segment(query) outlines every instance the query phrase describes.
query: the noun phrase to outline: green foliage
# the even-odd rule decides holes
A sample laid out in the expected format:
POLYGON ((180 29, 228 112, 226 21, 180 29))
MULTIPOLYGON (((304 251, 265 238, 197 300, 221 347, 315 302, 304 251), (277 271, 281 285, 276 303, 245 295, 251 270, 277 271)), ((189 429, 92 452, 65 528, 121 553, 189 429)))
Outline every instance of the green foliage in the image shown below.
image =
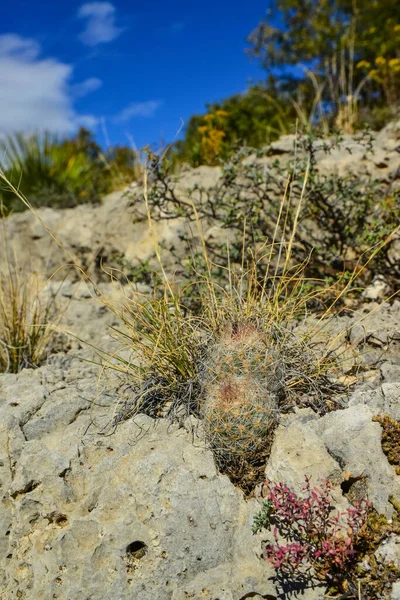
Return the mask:
POLYGON ((262 60, 263 65, 268 68, 290 64, 318 62, 318 68, 322 70, 333 57, 342 51, 353 37, 355 54, 358 60, 372 60, 377 56, 392 56, 396 54, 398 43, 396 27, 400 22, 400 9, 397 0, 374 0, 364 3, 347 0, 320 1, 316 0, 276 0, 265 17, 249 37, 252 47, 252 52, 262 60), (279 15, 279 26, 271 25, 272 21, 277 21, 279 15))
POLYGON ((266 16, 248 38, 251 44, 250 53, 258 57, 266 69, 302 64, 312 71, 308 87, 320 84, 320 101, 331 103, 330 110, 341 125, 345 121, 350 130, 355 125, 357 104, 360 99, 363 105, 379 106, 383 99, 390 104, 396 103, 400 86, 400 77, 395 78, 400 38, 400 8, 397 0, 372 0, 366 3, 352 0, 335 0, 331 2, 315 0, 276 0, 266 16), (343 114, 344 108, 349 109, 353 114, 343 114))
MULTIPOLYGON (((28 137, 21 134, 10 135, 3 141, 1 150, 2 160, 1 168, 14 186, 19 188, 24 195, 29 198, 34 206, 47 205, 70 207, 78 203, 92 200, 94 193, 94 163, 80 146, 72 141, 60 142, 57 137, 47 133, 43 135, 33 135, 28 137)), ((1 193, 4 206, 10 210, 23 210, 22 206, 10 191, 2 189, 1 193)))
POLYGON ((170 153, 175 161, 186 162, 193 166, 201 164, 215 164, 227 156, 232 147, 242 144, 253 147, 259 148, 276 139, 281 135, 291 132, 294 128, 297 116, 296 111, 287 94, 284 90, 279 90, 274 80, 270 78, 266 84, 261 84, 251 87, 244 94, 237 94, 218 102, 207 105, 207 114, 192 116, 185 131, 185 139, 172 147, 170 153), (212 118, 219 121, 214 127, 214 131, 222 133, 221 143, 216 152, 210 155, 202 143, 204 129, 212 118), (218 119, 219 114, 224 114, 223 118, 218 119))
POLYGON ((253 534, 257 534, 264 529, 268 529, 270 525, 270 519, 272 514, 273 506, 272 502, 268 500, 264 500, 262 504, 261 508, 258 513, 254 517, 253 521, 252 530, 253 534))
POLYGON ((162 282, 159 274, 155 270, 148 260, 143 260, 133 266, 123 255, 118 257, 117 261, 121 269, 124 278, 133 283, 140 283, 158 288, 162 282))
MULTIPOLYGON (((108 155, 104 155, 89 130, 81 128, 74 138, 62 139, 49 133, 26 136, 20 133, 8 136, 0 143, 0 168, 8 179, 35 207, 46 206, 69 208, 86 202, 99 202, 102 195, 137 175, 133 164, 134 154, 128 149, 122 147, 112 148, 108 155)), ((24 205, 9 188, 2 188, 0 192, 0 199, 5 211, 20 211, 25 209, 24 205)))
POLYGON ((277 0, 268 11, 266 16, 252 33, 249 39, 253 46, 252 53, 260 58, 265 68, 269 68, 289 64, 307 63, 316 59, 322 64, 336 52, 344 36, 348 33, 351 20, 351 10, 352 2, 347 0, 336 0, 330 2, 311 0, 277 0), (279 15, 281 23, 278 27, 270 23, 279 15))

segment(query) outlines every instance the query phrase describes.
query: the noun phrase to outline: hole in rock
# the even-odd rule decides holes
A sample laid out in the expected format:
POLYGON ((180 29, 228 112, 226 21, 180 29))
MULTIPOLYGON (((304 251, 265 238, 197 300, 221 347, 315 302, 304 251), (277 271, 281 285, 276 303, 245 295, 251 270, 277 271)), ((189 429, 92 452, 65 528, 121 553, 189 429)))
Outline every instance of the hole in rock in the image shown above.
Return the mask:
POLYGON ((364 476, 348 476, 340 485, 341 489, 344 496, 347 497, 350 502, 353 503, 362 499, 366 497, 367 492, 366 479, 364 476))
POLYGON ((68 520, 66 516, 67 515, 61 515, 56 518, 55 523, 60 527, 65 527, 67 524, 68 526, 68 520))
POLYGON ((49 523, 53 523, 59 527, 63 528, 67 526, 68 524, 68 519, 66 515, 60 513, 54 512, 47 516, 48 521, 49 519, 49 523))
POLYGON ((129 557, 137 559, 140 559, 144 557, 147 552, 147 545, 142 541, 134 541, 128 545, 126 549, 126 554, 130 556, 129 557))
POLYGON ((261 598, 265 600, 277 600, 277 596, 268 594, 266 595, 260 595, 256 592, 250 592, 241 597, 240 600, 246 600, 252 598, 261 598))
POLYGON ((147 546, 144 542, 140 541, 135 541, 127 546, 126 551, 126 555, 122 558, 126 565, 127 574, 132 574, 138 567, 140 559, 144 557, 147 552, 147 546))

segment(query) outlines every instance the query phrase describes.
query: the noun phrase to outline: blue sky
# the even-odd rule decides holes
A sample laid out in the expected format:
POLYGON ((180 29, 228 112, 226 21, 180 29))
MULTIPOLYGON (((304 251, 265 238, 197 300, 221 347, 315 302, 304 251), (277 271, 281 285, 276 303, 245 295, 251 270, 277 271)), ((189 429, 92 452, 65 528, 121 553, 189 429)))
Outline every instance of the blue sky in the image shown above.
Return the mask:
POLYGON ((246 37, 265 14, 269 0, 205 0, 195 4, 181 0, 138 2, 123 0, 100 2, 14 0, 2 6, 0 29, 0 135, 17 129, 25 131, 47 129, 61 133, 72 133, 80 123, 92 128, 102 144, 135 143, 139 148, 148 143, 156 146, 174 139, 183 122, 187 122, 190 116, 204 111, 205 104, 245 90, 250 80, 258 81, 266 77, 261 68, 245 54, 246 37))

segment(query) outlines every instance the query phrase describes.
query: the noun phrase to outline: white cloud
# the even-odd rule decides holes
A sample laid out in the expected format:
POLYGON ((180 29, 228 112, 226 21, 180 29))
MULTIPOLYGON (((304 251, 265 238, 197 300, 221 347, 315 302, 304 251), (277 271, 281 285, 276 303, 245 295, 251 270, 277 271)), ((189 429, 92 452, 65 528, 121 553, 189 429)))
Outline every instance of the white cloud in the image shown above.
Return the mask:
MULTIPOLYGON (((94 125, 97 119, 90 115, 79 115, 73 107, 73 95, 74 86, 69 86, 73 71, 73 66, 61 62, 54 58, 40 58, 40 45, 33 40, 25 38, 15 34, 0 35, 0 135, 17 130, 27 132, 46 130, 61 133, 69 133, 74 131, 79 124, 94 125)), ((75 97, 77 89, 81 95, 99 87, 100 81, 92 78, 75 86, 75 97)))
POLYGON ((82 19, 87 19, 86 27, 84 31, 79 35, 79 39, 86 45, 91 46, 95 46, 101 43, 109 42, 115 39, 122 33, 123 29, 115 25, 115 8, 110 2, 90 2, 82 5, 78 12, 78 17, 82 19))
POLYGON ((162 101, 151 100, 144 102, 138 102, 132 103, 125 108, 115 117, 115 122, 124 122, 136 117, 152 117, 158 109, 162 104, 162 101))
POLYGON ((71 88, 72 95, 76 98, 83 97, 90 93, 98 89, 102 86, 102 82, 99 78, 94 77, 86 79, 82 83, 74 84, 71 88))

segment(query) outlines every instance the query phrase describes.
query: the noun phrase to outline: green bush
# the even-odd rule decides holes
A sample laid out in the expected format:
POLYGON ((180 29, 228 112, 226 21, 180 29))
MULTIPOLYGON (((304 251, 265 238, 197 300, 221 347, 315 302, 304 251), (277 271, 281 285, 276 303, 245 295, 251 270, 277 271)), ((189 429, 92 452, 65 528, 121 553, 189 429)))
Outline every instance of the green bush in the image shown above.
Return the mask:
POLYGON ((245 93, 236 94, 221 101, 208 104, 206 114, 193 116, 189 120, 185 133, 184 139, 171 146, 168 155, 174 163, 186 162, 195 167, 201 164, 216 164, 226 157, 234 146, 243 145, 255 148, 260 148, 283 135, 294 131, 297 115, 294 105, 290 98, 290 94, 278 88, 272 78, 266 83, 250 87, 245 93), (210 151, 209 145, 215 152, 210 151))
MULTIPOLYGON (((137 176, 134 153, 130 149, 123 147, 112 148, 104 155, 89 131, 81 128, 75 136, 69 139, 61 139, 49 133, 26 135, 18 133, 7 137, 0 142, 0 168, 6 177, 29 201, 34 207, 47 206, 58 208, 70 208, 82 203, 100 202, 102 196, 115 188, 125 185, 137 176)), ((0 198, 5 212, 25 210, 25 205, 7 186, 0 190, 0 198)))

